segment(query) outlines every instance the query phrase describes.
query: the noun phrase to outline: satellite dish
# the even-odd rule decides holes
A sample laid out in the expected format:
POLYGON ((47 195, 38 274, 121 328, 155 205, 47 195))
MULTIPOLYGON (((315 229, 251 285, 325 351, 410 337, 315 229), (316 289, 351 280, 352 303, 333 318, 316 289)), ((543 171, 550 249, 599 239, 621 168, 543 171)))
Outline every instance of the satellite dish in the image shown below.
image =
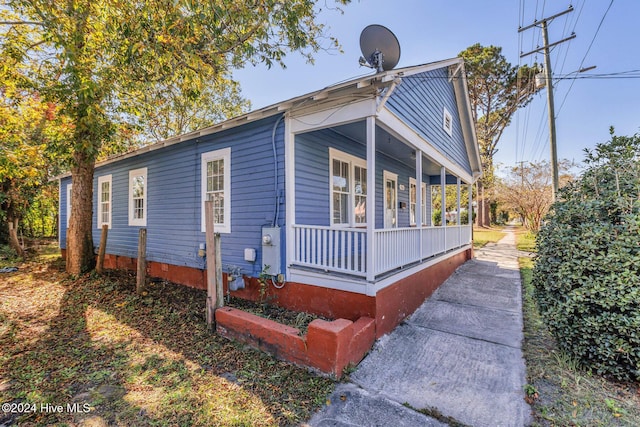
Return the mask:
POLYGON ((391 70, 396 66, 400 58, 400 46, 396 37, 390 30, 383 26, 374 24, 365 27, 360 36, 360 45, 361 51, 364 56, 360 58, 360 65, 368 66, 375 69, 379 72, 391 70))

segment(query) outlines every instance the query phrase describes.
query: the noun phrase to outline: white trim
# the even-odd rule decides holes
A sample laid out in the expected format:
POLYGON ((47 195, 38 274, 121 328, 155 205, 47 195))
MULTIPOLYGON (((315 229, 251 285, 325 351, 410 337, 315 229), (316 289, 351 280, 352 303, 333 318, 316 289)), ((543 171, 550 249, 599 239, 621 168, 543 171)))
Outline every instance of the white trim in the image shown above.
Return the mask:
POLYGON ((467 244, 457 249, 438 255, 431 259, 409 268, 403 269, 392 275, 374 283, 371 283, 362 279, 347 277, 342 277, 322 272, 312 271, 308 271, 304 269, 295 267, 290 267, 290 277, 289 281, 302 284, 344 291, 352 292, 369 296, 376 296, 377 293, 390 286, 427 268, 445 261, 450 258, 466 251, 471 248, 471 244, 467 244))
POLYGON ((285 176, 285 189, 286 233, 285 237, 286 241, 286 277, 290 282, 291 278, 290 266, 294 258, 294 247, 295 243, 294 226, 296 222, 295 183, 295 135, 290 132, 291 120, 289 116, 285 112, 284 124, 285 122, 284 133, 285 176))
MULTIPOLYGON (((367 222, 356 223, 355 214, 355 168, 358 167, 367 170, 366 160, 362 159, 329 146, 329 164, 328 166, 330 174, 329 186, 330 222, 331 226, 344 227, 364 226, 367 222), (333 160, 337 160, 349 164, 348 201, 347 211, 348 219, 348 223, 335 223, 333 214, 334 210, 333 191, 333 160)), ((367 181, 367 194, 364 196, 368 198, 369 184, 367 181)))
MULTIPOLYGON (((242 125, 251 121, 274 115, 280 112, 292 109, 296 104, 306 105, 310 102, 323 103, 327 100, 317 101, 312 101, 313 97, 321 92, 336 93, 338 97, 345 91, 350 91, 355 96, 359 96, 355 92, 362 88, 366 88, 377 82, 385 84, 399 77, 404 77, 450 66, 463 64, 463 58, 456 57, 429 63, 399 68, 363 77, 332 85, 317 91, 308 93, 294 98, 261 108, 199 130, 167 139, 125 154, 119 155, 97 163, 95 167, 100 167, 105 165, 153 151, 200 137, 212 134, 223 130, 242 125)), ((373 109, 367 114, 361 115, 357 118, 363 118, 376 113, 375 99, 369 100, 373 109)), ((58 179, 70 176, 69 171, 53 178, 58 179)), ((466 105, 470 108, 467 91, 462 95, 466 97, 466 105)), ((300 131, 291 127, 291 132, 296 133, 300 131)), ((457 81, 465 78, 463 73, 461 73, 462 78, 453 80, 457 81)))
POLYGON ((205 205, 207 190, 207 163, 211 161, 222 160, 224 164, 224 168, 223 177, 224 181, 223 185, 224 203, 223 212, 224 222, 219 224, 214 224, 214 228, 215 232, 224 233, 231 233, 231 147, 203 153, 201 157, 201 231, 206 233, 205 209, 205 205))
POLYGON ((447 108, 443 106, 443 128, 447 134, 451 137, 453 136, 453 118, 451 114, 447 108))
POLYGON ((113 210, 112 199, 113 190, 112 179, 112 175, 111 174, 98 177, 97 205, 97 216, 96 220, 97 228, 101 229, 104 224, 108 225, 108 228, 111 229, 112 225, 112 214, 113 210), (108 218, 107 222, 102 222, 102 184, 107 182, 109 183, 108 218))
POLYGON ((375 226, 376 190, 375 192, 376 172, 376 116, 370 116, 366 118, 366 137, 367 181, 372 191, 368 191, 366 210, 367 220, 366 231, 367 229, 367 254, 366 267, 367 275, 366 277, 368 282, 373 282, 375 278, 373 265, 376 251, 377 250, 374 236, 375 226))
POLYGON ((453 79, 455 96, 464 140, 472 170, 473 176, 473 180, 466 180, 466 182, 473 183, 483 174, 482 170, 482 166, 475 127, 472 123, 470 98, 468 92, 468 86, 466 76, 464 69, 464 60, 460 65, 460 77, 453 79))
MULTIPOLYGON (((422 159, 423 158, 422 154, 423 153, 416 149, 416 211, 414 219, 414 223, 424 225, 424 214, 422 206, 424 206, 425 200, 422 189, 427 185, 423 182, 422 159), (420 191, 417 190, 419 186, 420 191)), ((420 249, 422 254, 422 239, 420 245, 420 249)))
POLYGON ((148 171, 146 167, 129 171, 128 190, 128 226, 147 226, 148 205, 147 203, 148 197, 147 198, 148 191, 148 171), (142 214, 142 218, 134 218, 134 208, 135 210, 133 195, 133 180, 137 177, 143 177, 142 214))
POLYGON ((413 267, 400 270, 398 273, 376 282, 374 288, 374 295, 385 288, 390 286, 403 279, 411 276, 427 268, 442 262, 471 248, 471 244, 467 244, 457 249, 436 256, 413 267))
POLYGON ((67 184, 66 191, 67 191, 66 210, 66 227, 68 230, 69 226, 71 213, 72 203, 71 205, 72 189, 72 184, 67 184))
POLYGON ((307 114, 291 115, 291 127, 290 132, 299 133, 331 127, 360 120, 368 116, 374 115, 376 111, 376 101, 372 98, 359 101, 340 105, 336 107, 314 112, 307 114))
POLYGON ((445 167, 455 175, 460 177, 466 182, 475 182, 474 178, 462 168, 437 150, 425 140, 415 131, 400 119, 392 112, 384 107, 378 115, 377 120, 378 124, 393 135, 412 144, 418 150, 435 162, 445 167))
POLYGON ((446 169, 443 165, 441 168, 440 180, 440 184, 441 210, 440 208, 441 214, 441 226, 444 230, 445 236, 445 243, 446 241, 447 226, 446 221, 446 208, 447 210, 446 201, 446 185, 447 187, 446 178, 446 169))
POLYGON ((346 277, 339 277, 335 275, 322 272, 310 271, 292 266, 290 269, 290 277, 289 281, 313 286, 357 293, 360 294, 365 294, 369 296, 375 296, 375 293, 369 293, 372 287, 362 279, 346 277))
POLYGON ((398 174, 396 174, 386 170, 383 170, 383 224, 384 228, 398 228, 398 174), (387 180, 392 180, 394 183, 394 189, 395 197, 393 208, 394 217, 392 219, 393 226, 389 227, 387 225, 387 210, 386 212, 388 201, 386 187, 387 180))

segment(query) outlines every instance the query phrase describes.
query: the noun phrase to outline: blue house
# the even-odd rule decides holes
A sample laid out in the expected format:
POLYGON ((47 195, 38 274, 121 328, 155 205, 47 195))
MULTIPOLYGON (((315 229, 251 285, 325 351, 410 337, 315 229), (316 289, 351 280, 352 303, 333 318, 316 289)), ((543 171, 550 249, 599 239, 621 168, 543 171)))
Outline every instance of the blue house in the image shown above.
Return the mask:
MULTIPOLYGON (((147 258, 149 274, 204 289, 206 261, 200 254, 205 242, 204 202, 214 201, 214 229, 221 234, 223 269, 229 277, 241 277, 247 288, 236 291, 239 296, 256 296, 256 279, 262 272, 271 275, 277 288, 270 289, 277 304, 330 316, 354 319, 364 315, 376 319, 377 336, 386 333, 408 315, 458 266, 472 256, 472 216, 459 213, 471 212, 471 188, 482 172, 467 90, 463 59, 458 58, 392 70, 351 80, 245 114, 202 130, 166 140, 96 164, 94 187, 94 242, 97 249, 103 223, 109 225, 106 266, 129 268, 136 264, 138 228, 147 228, 147 258), (453 193, 458 203, 441 209, 438 205, 453 193), (445 215, 455 219, 446 223, 445 215)), ((60 177, 60 247, 65 254, 72 176, 60 177)))

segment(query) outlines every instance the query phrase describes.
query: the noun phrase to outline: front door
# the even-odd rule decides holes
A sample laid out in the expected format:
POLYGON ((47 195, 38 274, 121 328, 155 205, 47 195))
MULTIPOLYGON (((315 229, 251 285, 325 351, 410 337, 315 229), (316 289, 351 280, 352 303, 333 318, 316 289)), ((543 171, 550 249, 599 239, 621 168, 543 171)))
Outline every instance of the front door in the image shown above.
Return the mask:
POLYGON ((397 175, 386 171, 384 171, 384 212, 384 228, 393 228, 397 227, 397 175))

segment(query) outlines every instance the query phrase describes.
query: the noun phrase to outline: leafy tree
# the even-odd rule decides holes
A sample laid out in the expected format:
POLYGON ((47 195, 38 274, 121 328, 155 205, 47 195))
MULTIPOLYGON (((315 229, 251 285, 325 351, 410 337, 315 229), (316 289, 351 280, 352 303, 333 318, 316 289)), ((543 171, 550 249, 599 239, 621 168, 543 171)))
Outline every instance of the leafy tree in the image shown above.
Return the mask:
POLYGON ((139 114, 136 118, 137 127, 140 131, 139 138, 145 140, 164 140, 176 135, 181 135, 203 128, 249 111, 250 107, 250 102, 241 96, 238 83, 228 78, 224 78, 212 85, 206 86, 199 92, 184 93, 180 88, 174 85, 169 86, 161 85, 141 94, 142 102, 136 102, 139 107, 139 114))
MULTIPOLYGON (((542 220, 549 210, 553 202, 551 188, 551 175, 549 162, 544 161, 535 163, 522 162, 519 166, 510 168, 506 177, 502 179, 497 179, 494 189, 495 194, 493 197, 505 208, 513 212, 519 217, 526 228, 532 231, 539 230, 542 220)), ((574 178, 569 172, 572 165, 568 160, 562 160, 559 164, 562 186, 574 178)))
POLYGON ((554 204, 537 237, 538 254, 534 268, 533 281, 543 316, 563 349, 601 374, 607 374, 623 380, 640 380, 640 136, 614 136, 612 130, 612 139, 608 143, 598 144, 594 151, 587 151, 586 169, 579 179, 561 189, 559 201, 554 204))
MULTIPOLYGON (((445 186, 445 217, 447 220, 446 225, 457 225, 457 220, 455 216, 450 217, 446 215, 457 212, 457 185, 450 184, 445 186)), ((432 220, 433 224, 437 226, 441 225, 442 211, 442 205, 441 201, 442 197, 441 189, 441 185, 432 185, 431 188, 432 220)), ((468 214, 467 209, 469 201, 469 196, 467 186, 463 184, 461 185, 460 198, 460 204, 461 210, 460 214, 461 224, 464 225, 468 224, 468 214)))
MULTIPOLYGON (((146 90, 165 87, 177 87, 182 94, 200 93, 209 85, 214 85, 229 77, 230 68, 259 63, 284 65, 286 53, 298 50, 311 61, 313 53, 323 48, 324 27, 316 22, 315 1, 305 0, 183 1, 147 0, 132 3, 115 0, 71 0, 64 2, 45 0, 6 0, 0 11, 0 39, 4 44, 4 50, 12 53, 24 66, 18 71, 35 82, 41 94, 58 105, 74 124, 73 134, 65 148, 71 153, 73 182, 72 195, 73 201, 67 247, 67 270, 74 274, 93 268, 92 209, 94 164, 102 146, 111 144, 116 134, 116 120, 123 114, 137 114, 135 98, 146 90)), ((350 0, 337 0, 345 5, 350 0)))
POLYGON ((23 256, 23 249, 18 239, 19 224, 28 211, 30 203, 37 195, 40 189, 57 170, 49 147, 55 145, 68 136, 70 127, 54 104, 43 101, 38 95, 13 90, 5 87, 0 98, 0 140, 2 144, 0 151, 0 205, 3 223, 7 228, 10 244, 19 256, 23 256))
POLYGON ((478 185, 478 207, 480 211, 478 217, 479 225, 489 225, 484 223, 486 206, 484 188, 491 188, 494 183, 494 168, 493 157, 496 153, 498 143, 504 131, 511 121, 513 115, 518 109, 529 103, 536 92, 535 77, 537 66, 512 66, 502 54, 502 48, 494 46, 483 46, 479 44, 474 44, 458 54, 465 60, 472 117, 475 126, 483 169, 483 176, 478 185))

